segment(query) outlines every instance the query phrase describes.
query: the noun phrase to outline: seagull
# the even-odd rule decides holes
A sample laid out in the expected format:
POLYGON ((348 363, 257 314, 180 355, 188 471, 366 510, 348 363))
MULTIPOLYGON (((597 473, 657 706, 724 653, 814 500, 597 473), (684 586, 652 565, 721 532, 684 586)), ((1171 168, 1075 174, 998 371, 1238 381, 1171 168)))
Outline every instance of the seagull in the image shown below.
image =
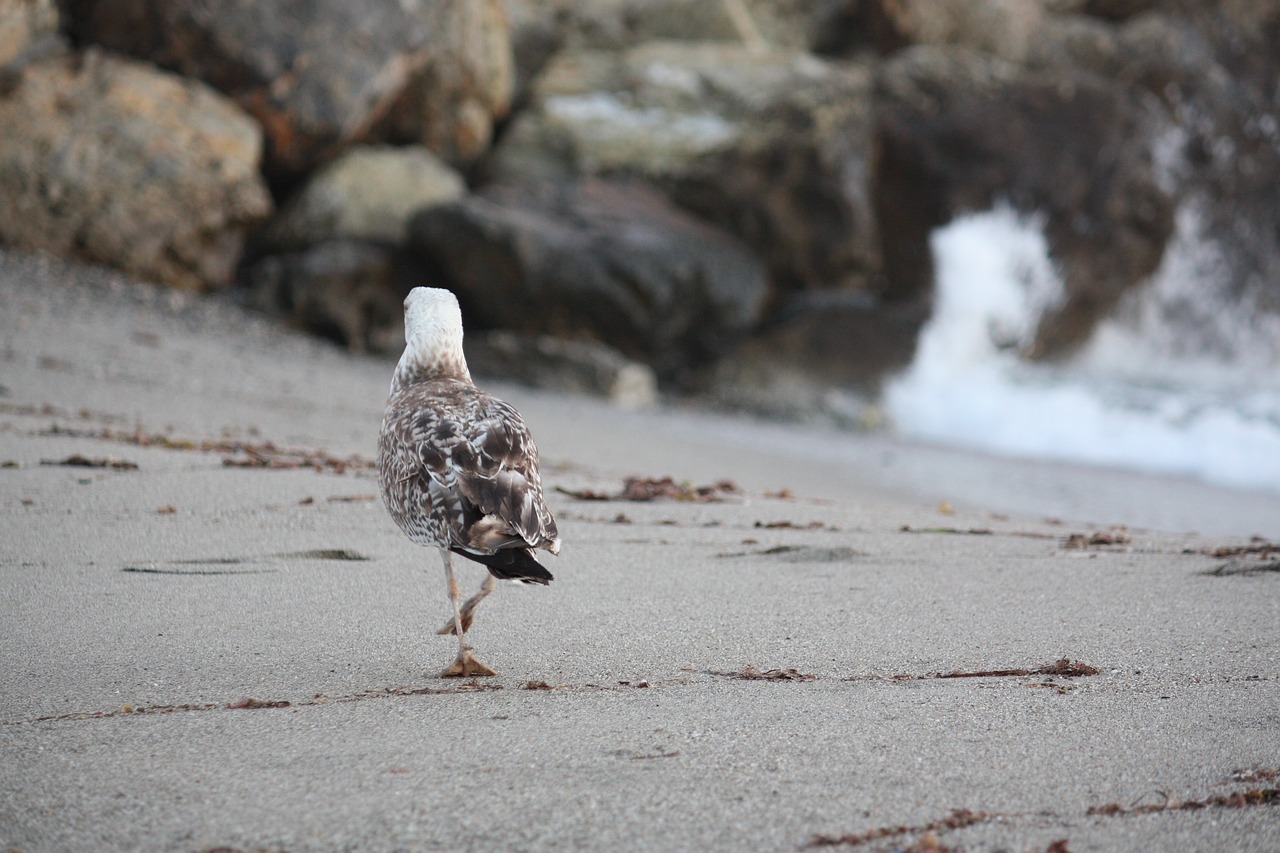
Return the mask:
POLYGON ((391 517, 412 542, 438 548, 442 556, 453 614, 439 634, 457 634, 459 647, 455 661, 441 673, 442 677, 493 676, 496 672, 474 657, 464 638, 480 602, 492 592, 498 579, 545 586, 554 578, 534 557, 535 548, 559 554, 560 544, 556 523, 543 498, 537 448, 523 419, 511 405, 475 387, 464 357, 462 317, 456 297, 448 290, 416 286, 404 301, 406 347, 395 369, 379 437, 378 465, 382 499, 391 517), (489 571, 479 591, 459 607, 459 586, 451 562, 455 554, 483 564, 489 571))

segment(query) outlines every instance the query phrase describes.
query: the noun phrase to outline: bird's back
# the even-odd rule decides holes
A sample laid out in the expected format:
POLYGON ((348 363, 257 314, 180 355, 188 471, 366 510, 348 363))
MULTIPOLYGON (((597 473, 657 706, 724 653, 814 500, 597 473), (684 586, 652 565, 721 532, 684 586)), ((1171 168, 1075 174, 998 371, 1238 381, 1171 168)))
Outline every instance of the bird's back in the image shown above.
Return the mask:
MULTIPOLYGON (((415 542, 453 550, 490 565, 492 554, 540 547, 556 553, 560 544, 555 523, 543 500, 537 449, 523 420, 512 406, 477 388, 466 378, 434 378, 401 385, 389 397, 379 438, 378 461, 383 500, 396 524, 415 542)), ((504 555, 506 563, 517 555, 504 555)))

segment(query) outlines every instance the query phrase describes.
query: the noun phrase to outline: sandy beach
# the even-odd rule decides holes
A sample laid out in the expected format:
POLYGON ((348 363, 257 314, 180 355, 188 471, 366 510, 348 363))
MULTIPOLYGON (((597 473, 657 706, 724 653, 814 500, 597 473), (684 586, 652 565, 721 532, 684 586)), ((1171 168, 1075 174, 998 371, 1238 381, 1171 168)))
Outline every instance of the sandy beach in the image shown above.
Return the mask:
MULTIPOLYGON (((352 355, 216 301, 135 286, 112 274, 25 255, 1 254, 0 279, 0 849, 8 851, 792 850, 1261 851, 1280 850, 1280 551, 1280 498, 1140 474, 993 458, 810 427, 792 427, 688 410, 627 412, 596 401, 489 383, 522 411, 542 449, 544 476, 565 544, 549 588, 502 586, 480 610, 470 642, 499 677, 460 682, 436 677, 454 654, 453 639, 435 635, 448 607, 438 556, 405 540, 380 505, 371 460, 393 360, 352 355), (617 493, 629 475, 714 487, 713 500, 584 500, 617 493)), ((482 570, 466 565, 463 588, 478 586, 482 570)))

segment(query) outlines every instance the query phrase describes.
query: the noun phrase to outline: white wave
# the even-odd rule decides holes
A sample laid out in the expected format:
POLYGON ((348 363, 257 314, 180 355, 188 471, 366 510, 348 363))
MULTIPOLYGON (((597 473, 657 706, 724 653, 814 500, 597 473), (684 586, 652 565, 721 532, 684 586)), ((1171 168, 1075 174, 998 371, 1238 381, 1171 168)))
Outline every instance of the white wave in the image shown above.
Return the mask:
POLYGON ((934 314, 923 330, 913 364, 885 388, 884 405, 891 422, 901 433, 916 438, 1019 456, 1061 459, 1187 476, 1234 487, 1280 492, 1280 317, 1262 312, 1250 297, 1231 294, 1223 260, 1212 243, 1202 238, 1194 208, 1185 207, 1161 268, 1105 321, 1080 353, 1063 364, 1030 363, 1022 357, 1043 311, 1063 298, 1038 221, 1003 207, 956 220, 933 233, 931 244, 937 271, 934 314))

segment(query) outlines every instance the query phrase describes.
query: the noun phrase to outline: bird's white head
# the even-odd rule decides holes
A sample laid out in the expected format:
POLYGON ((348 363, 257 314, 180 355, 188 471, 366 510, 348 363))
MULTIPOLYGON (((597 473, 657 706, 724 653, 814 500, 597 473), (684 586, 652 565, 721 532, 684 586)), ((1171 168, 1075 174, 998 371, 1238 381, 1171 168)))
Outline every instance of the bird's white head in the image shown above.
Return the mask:
POLYGON ((471 381, 462 348, 463 333, 461 311, 453 292, 439 288, 415 287, 404 300, 406 347, 395 372, 392 389, 426 379, 439 378, 454 378, 471 381))

